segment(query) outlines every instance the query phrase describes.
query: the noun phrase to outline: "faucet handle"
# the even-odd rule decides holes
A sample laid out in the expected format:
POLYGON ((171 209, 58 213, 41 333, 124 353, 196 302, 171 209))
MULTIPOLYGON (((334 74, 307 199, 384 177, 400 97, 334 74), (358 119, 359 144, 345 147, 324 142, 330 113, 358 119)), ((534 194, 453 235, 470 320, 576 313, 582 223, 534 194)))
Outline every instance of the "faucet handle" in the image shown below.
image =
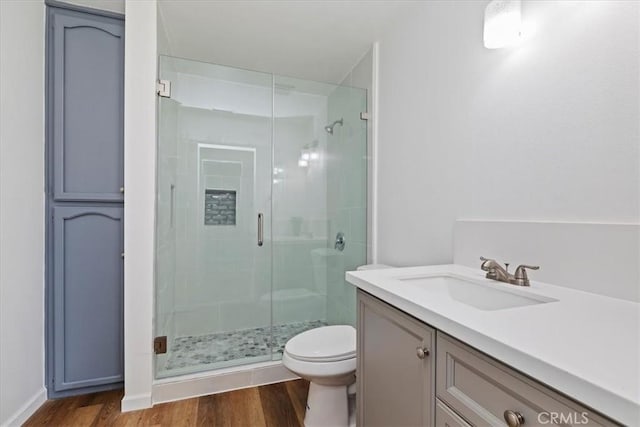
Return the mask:
POLYGON ((521 265, 520 266, 519 264, 516 271, 525 271, 525 269, 538 270, 540 269, 540 266, 521 265))
POLYGON ((528 286, 530 285, 526 269, 539 270, 541 266, 519 265, 516 269, 513 277, 514 279, 514 284, 522 286, 528 286))
POLYGON ((488 271, 488 269, 486 266, 491 263, 496 263, 496 261, 492 259, 485 258, 484 256, 480 256, 480 260, 482 261, 481 268, 483 270, 488 271))
POLYGON ((482 262, 482 264, 489 263, 493 263, 498 264, 498 263, 495 259, 487 258, 483 256, 479 256, 481 257, 479 258, 482 262))

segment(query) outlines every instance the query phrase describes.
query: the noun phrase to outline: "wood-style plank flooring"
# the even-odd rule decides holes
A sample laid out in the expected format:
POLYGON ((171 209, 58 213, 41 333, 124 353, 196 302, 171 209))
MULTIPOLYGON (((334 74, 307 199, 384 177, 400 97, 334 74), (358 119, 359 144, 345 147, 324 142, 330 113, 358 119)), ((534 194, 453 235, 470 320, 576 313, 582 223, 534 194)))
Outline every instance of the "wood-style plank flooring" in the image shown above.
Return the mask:
POLYGON ((119 390, 47 401, 24 425, 25 427, 40 426, 66 426, 73 427, 96 426, 172 426, 277 427, 302 427, 308 388, 308 381, 296 380, 288 382, 250 388, 157 405, 149 409, 125 413, 120 413, 120 403, 124 391, 119 390))

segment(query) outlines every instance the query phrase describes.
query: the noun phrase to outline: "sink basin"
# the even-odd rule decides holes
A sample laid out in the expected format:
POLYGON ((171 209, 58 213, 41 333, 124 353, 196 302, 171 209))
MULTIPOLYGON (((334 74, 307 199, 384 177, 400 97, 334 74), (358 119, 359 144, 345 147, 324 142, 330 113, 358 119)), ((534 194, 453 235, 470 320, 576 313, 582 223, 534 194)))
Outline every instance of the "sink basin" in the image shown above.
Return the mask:
POLYGON ((445 298, 462 303, 480 310, 489 311, 527 306, 557 301, 551 298, 531 294, 518 289, 508 290, 499 288, 493 283, 475 280, 455 275, 448 274, 440 275, 397 278, 404 284, 417 287, 423 292, 439 298, 445 298))

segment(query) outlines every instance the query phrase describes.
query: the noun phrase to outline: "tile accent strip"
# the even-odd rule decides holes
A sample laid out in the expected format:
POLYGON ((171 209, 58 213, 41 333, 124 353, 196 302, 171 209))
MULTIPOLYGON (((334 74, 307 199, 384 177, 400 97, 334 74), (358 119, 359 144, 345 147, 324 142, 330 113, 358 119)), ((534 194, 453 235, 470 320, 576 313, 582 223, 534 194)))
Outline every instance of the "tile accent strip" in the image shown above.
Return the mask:
POLYGON ((205 189, 204 225, 236 225, 236 190, 231 190, 205 189))

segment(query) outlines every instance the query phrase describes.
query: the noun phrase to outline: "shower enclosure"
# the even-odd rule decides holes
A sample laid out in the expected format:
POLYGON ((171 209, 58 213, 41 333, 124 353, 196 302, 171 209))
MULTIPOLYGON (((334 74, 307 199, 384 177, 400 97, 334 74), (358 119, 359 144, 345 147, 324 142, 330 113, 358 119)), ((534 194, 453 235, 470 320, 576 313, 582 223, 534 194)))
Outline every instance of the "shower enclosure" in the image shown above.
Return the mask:
POLYGON ((155 331, 160 350, 155 362, 157 378, 280 359, 285 341, 299 332, 324 324, 355 324, 355 291, 344 282, 344 272, 366 263, 366 202, 367 150, 366 123, 359 114, 366 111, 366 90, 310 81, 162 56, 159 61, 159 79, 170 82, 170 96, 160 98, 157 171, 156 290, 155 331))

